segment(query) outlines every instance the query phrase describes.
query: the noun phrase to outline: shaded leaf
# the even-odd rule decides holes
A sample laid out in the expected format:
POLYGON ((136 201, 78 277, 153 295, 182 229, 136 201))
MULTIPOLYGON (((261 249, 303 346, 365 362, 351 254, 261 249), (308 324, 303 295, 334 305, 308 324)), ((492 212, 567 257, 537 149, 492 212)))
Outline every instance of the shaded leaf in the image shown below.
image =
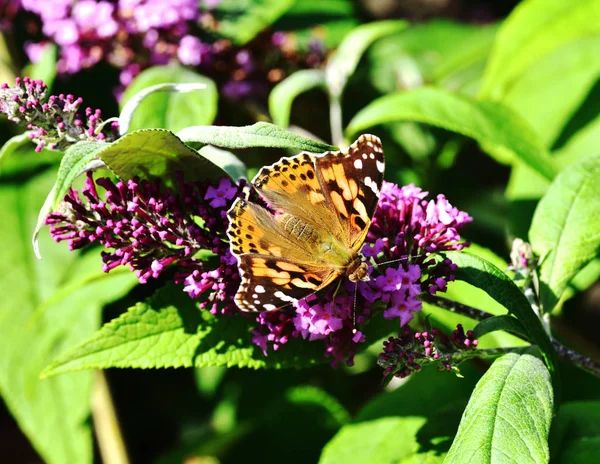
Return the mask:
POLYGON ((47 252, 43 261, 36 260, 30 245, 30 238, 41 199, 52 185, 54 173, 47 172, 30 179, 26 184, 0 184, 0 214, 4 220, 0 233, 1 240, 10 246, 5 247, 0 265, 0 284, 3 294, 0 305, 0 392, 9 410, 42 458, 50 464, 91 463, 93 454, 89 417, 90 413, 90 396, 93 373, 80 373, 42 382, 39 377, 42 370, 53 357, 91 335, 99 326, 100 310, 104 304, 120 297, 137 282, 131 272, 108 275, 101 272, 101 260, 99 254, 89 253, 83 257, 68 250, 64 244, 53 244, 48 234, 42 234, 41 239, 47 252))
POLYGON ((529 235, 534 252, 540 256, 540 294, 544 312, 550 312, 557 303, 567 284, 579 270, 600 252, 600 185, 598 181, 600 173, 600 155, 594 155, 585 158, 563 170, 551 185, 537 207, 533 219, 529 235))
POLYGON ((350 33, 346 36, 328 63, 325 69, 325 77, 328 89, 331 95, 336 98, 340 97, 348 79, 354 72, 363 54, 370 45, 378 39, 397 32, 408 27, 409 23, 403 20, 390 20, 386 21, 379 21, 366 24, 357 27, 350 33))
POLYGON ((506 315, 500 315, 485 319, 477 324, 473 330, 474 334, 474 338, 479 339, 484 336, 495 331, 510 331, 518 334, 527 336, 527 332, 519 320, 512 316, 506 315))
POLYGON ((252 125, 239 127, 227 126, 203 126, 189 127, 176 134, 185 142, 196 142, 204 144, 210 144, 218 147, 232 149, 241 149, 257 147, 286 148, 293 150, 303 150, 315 153, 319 153, 329 150, 336 150, 333 146, 306 138, 272 124, 264 122, 259 122, 252 125))
POLYGON ((218 94, 216 86, 212 80, 179 65, 157 66, 147 69, 140 73, 126 89, 121 103, 122 113, 120 117, 120 123, 129 132, 146 128, 161 128, 176 132, 186 127, 201 124, 211 124, 214 120, 218 107, 218 94), (147 91, 151 87, 152 92, 141 100, 137 102, 139 93, 147 91), (204 89, 198 89, 191 84, 206 86, 204 89), (135 111, 130 108, 131 100, 135 102, 135 111))
POLYGON ((549 372, 541 360, 529 354, 518 355, 513 353, 505 355, 495 361, 489 370, 479 381, 464 412, 457 434, 444 462, 451 464, 479 462, 505 462, 532 463, 549 462, 548 438, 553 412, 553 394, 549 372))
POLYGON ((306 70, 299 70, 292 74, 274 87, 269 96, 269 111, 275 124, 285 128, 289 126, 290 117, 293 101, 298 95, 314 88, 320 87, 324 88, 325 84, 325 75, 323 71, 318 69, 308 69, 306 70))
POLYGON ((433 125, 475 139, 482 145, 482 149, 490 154, 499 162, 510 163, 519 159, 550 180, 556 175, 552 160, 536 135, 524 120, 503 105, 490 102, 480 102, 467 97, 435 88, 419 88, 408 92, 397 92, 377 99, 357 113, 347 128, 347 135, 354 135, 376 125, 400 121, 414 121, 433 125))
POLYGON ((211 12, 217 20, 219 25, 218 33, 230 39, 237 45, 243 45, 250 41, 259 33, 274 22, 289 9, 296 2, 292 0, 222 0, 218 4, 211 12))
POLYGON ((553 422, 550 434, 550 449, 552 462, 568 464, 575 463, 585 464, 595 462, 600 451, 600 401, 579 401, 562 404, 553 422))

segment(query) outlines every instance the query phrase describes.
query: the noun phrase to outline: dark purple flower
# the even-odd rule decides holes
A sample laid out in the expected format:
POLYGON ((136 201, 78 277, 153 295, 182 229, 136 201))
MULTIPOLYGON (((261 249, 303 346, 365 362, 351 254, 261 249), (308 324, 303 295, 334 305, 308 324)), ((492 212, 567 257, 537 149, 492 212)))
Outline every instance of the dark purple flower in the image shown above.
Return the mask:
POLYGON ((365 336, 356 329, 378 313, 386 319, 398 319, 401 327, 406 325, 423 306, 418 296, 425 291, 433 292, 445 291, 447 282, 454 279, 452 273, 456 267, 448 260, 437 260, 430 255, 447 250, 460 250, 469 244, 461 241, 458 230, 471 221, 470 217, 449 204, 442 194, 435 200, 426 201, 427 193, 412 185, 400 187, 384 181, 379 202, 362 254, 368 259, 370 280, 366 282, 353 283, 346 280, 341 290, 334 298, 332 289, 323 295, 312 295, 291 305, 296 315, 288 315, 285 320, 286 331, 281 330, 281 319, 277 319, 279 324, 272 324, 272 317, 263 316, 258 318, 261 325, 255 332, 255 340, 264 349, 273 338, 279 347, 291 336, 300 336, 312 341, 321 339, 325 341, 327 355, 332 357, 334 365, 344 360, 350 364, 359 342, 365 341, 365 336), (285 333, 285 339, 279 336, 269 337, 271 328, 278 334, 285 333), (294 331, 289 332, 290 318, 294 324, 294 331))
POLYGON ((108 272, 118 266, 129 266, 136 274, 141 284, 159 276, 169 267, 176 269, 175 282, 185 284, 184 290, 193 298, 203 297, 200 306, 214 313, 238 312, 233 299, 240 281, 235 258, 230 254, 225 232, 226 228, 225 214, 231 202, 220 201, 215 205, 205 197, 233 199, 241 188, 236 186, 226 177, 216 186, 207 182, 179 182, 176 191, 163 187, 160 181, 134 180, 114 183, 108 178, 95 179, 88 173, 85 185, 81 192, 85 200, 74 189, 68 193, 60 209, 47 217, 46 224, 51 226, 50 233, 56 241, 68 240, 70 249, 77 249, 89 244, 97 242, 109 250, 102 253, 104 263, 103 270, 108 272), (218 264, 210 266, 196 256, 202 250, 208 250, 217 256, 218 264), (98 185, 105 190, 104 199, 99 198, 98 185))
POLYGON ((384 348, 378 359, 378 363, 384 370, 384 376, 392 375, 402 378, 420 370, 425 364, 437 363, 439 370, 458 371, 457 365, 468 357, 465 353, 473 350, 478 346, 478 341, 474 339, 472 330, 465 333, 463 326, 459 324, 449 337, 436 329, 413 333, 409 327, 405 327, 396 337, 390 337, 384 343, 384 348))
POLYGON ((26 125, 31 139, 37 144, 36 151, 40 151, 45 146, 62 150, 81 140, 112 141, 118 136, 118 126, 114 124, 102 126, 101 111, 86 108, 84 116, 79 113, 82 102, 81 98, 63 94, 47 96, 47 86, 40 80, 34 80, 26 77, 16 79, 15 86, 11 87, 6 84, 0 85, 0 112, 6 114, 11 121, 26 125))

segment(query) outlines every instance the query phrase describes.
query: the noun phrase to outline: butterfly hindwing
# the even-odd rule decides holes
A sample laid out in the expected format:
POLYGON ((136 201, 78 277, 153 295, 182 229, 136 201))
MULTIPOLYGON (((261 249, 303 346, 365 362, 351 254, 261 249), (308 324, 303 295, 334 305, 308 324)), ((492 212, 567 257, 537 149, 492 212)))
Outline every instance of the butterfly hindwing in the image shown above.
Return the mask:
POLYGON ((321 289, 337 278, 339 274, 324 266, 316 266, 295 262, 285 258, 256 254, 245 254, 240 257, 239 266, 242 281, 235 298, 236 303, 243 311, 267 311, 276 310, 307 296, 321 289))

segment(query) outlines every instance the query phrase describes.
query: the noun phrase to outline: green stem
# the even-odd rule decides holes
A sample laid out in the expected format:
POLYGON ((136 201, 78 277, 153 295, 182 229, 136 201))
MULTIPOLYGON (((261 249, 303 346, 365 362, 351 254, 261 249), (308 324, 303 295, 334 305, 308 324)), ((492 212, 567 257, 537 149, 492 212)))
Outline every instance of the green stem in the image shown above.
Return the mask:
POLYGON ((114 405, 104 371, 98 371, 94 385, 92 400, 92 410, 94 422, 94 428, 101 456, 103 462, 114 464, 130 464, 114 405))
POLYGON ((330 120, 332 144, 341 148, 345 148, 347 144, 343 134, 343 123, 342 114, 341 101, 339 97, 330 93, 329 99, 330 101, 330 120))
MULTIPOLYGON (((475 320, 480 321, 494 316, 484 311, 441 297, 427 294, 425 294, 420 297, 423 301, 458 314, 464 315, 475 320)), ((588 358, 565 346, 556 340, 550 337, 558 357, 600 378, 600 363, 588 358)), ((516 333, 512 334, 526 341, 526 338, 516 333)), ((485 350, 476 350, 477 353, 485 350)))

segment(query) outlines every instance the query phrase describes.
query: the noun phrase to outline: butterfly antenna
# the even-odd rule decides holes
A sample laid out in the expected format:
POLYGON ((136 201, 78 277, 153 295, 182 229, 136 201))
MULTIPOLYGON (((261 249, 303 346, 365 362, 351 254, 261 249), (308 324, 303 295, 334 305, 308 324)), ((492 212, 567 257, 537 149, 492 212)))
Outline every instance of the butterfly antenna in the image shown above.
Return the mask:
POLYGON ((404 257, 397 259, 387 261, 379 263, 377 263, 377 266, 379 266, 391 264, 397 262, 404 261, 408 261, 410 257, 411 258, 416 258, 429 256, 426 254, 422 254, 418 255, 407 255, 404 257))

